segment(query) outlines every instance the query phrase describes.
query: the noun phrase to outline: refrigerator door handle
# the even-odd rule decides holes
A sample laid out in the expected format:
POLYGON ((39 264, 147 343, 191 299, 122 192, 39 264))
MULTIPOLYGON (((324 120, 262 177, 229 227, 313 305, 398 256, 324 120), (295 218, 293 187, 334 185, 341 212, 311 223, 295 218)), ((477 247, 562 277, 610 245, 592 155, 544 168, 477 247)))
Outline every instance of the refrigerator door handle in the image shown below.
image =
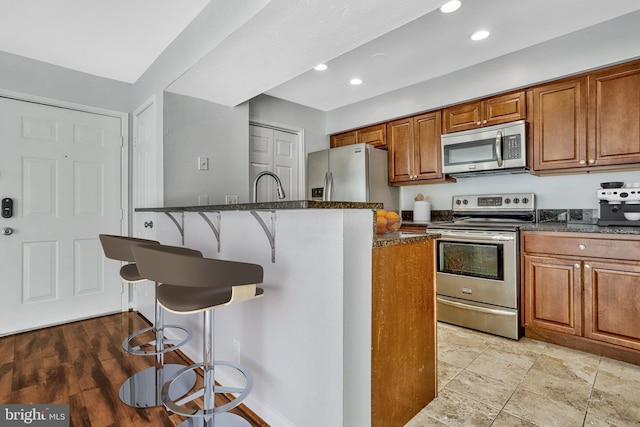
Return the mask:
POLYGON ((323 201, 327 201, 328 182, 328 172, 325 172, 323 187, 322 199, 323 201))
POLYGON ((326 197, 326 201, 331 201, 332 199, 333 180, 333 176, 332 172, 329 172, 328 182, 327 189, 326 197))

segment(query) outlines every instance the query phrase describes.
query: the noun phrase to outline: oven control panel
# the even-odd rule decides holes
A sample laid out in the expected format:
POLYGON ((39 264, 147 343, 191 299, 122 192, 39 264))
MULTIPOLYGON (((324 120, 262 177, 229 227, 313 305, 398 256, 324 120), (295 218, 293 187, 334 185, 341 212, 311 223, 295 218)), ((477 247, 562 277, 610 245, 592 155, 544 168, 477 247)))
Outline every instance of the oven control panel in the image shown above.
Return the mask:
POLYGON ((535 197, 534 193, 510 193, 506 194, 470 195, 453 196, 453 211, 531 211, 535 210, 535 197))

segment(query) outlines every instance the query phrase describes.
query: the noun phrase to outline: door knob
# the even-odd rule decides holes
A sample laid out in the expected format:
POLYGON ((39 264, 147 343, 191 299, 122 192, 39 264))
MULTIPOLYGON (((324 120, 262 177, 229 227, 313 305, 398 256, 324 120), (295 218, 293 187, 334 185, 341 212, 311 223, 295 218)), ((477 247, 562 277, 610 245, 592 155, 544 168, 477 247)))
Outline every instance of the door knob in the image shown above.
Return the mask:
POLYGON ((146 222, 145 220, 144 225, 144 227, 147 228, 153 228, 153 221, 150 221, 146 222))
POLYGON ((6 228, 2 228, 2 234, 7 236, 13 234, 14 230, 15 229, 8 227, 4 227, 6 228))

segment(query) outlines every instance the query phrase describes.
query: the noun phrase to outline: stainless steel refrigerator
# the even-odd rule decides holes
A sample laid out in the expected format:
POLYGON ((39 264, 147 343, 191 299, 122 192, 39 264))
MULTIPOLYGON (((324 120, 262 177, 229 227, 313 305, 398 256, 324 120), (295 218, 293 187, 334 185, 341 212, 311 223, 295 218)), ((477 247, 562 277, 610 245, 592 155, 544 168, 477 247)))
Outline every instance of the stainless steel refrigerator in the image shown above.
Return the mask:
POLYGON ((399 187, 388 186, 388 152, 363 143, 324 150, 308 154, 307 177, 307 197, 313 200, 367 202, 382 202, 386 210, 399 210, 399 187))

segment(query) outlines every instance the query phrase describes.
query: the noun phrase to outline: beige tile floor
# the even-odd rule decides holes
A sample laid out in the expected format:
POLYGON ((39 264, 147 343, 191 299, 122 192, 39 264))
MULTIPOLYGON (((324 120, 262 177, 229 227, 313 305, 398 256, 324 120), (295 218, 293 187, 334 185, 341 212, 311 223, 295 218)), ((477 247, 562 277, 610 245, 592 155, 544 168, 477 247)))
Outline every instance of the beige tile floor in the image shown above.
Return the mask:
POLYGON ((565 427, 582 426, 640 426, 640 366, 625 363, 526 338, 515 341, 445 324, 438 324, 438 359, 439 395, 404 427, 440 426, 492 426, 496 427, 517 426, 565 427))

